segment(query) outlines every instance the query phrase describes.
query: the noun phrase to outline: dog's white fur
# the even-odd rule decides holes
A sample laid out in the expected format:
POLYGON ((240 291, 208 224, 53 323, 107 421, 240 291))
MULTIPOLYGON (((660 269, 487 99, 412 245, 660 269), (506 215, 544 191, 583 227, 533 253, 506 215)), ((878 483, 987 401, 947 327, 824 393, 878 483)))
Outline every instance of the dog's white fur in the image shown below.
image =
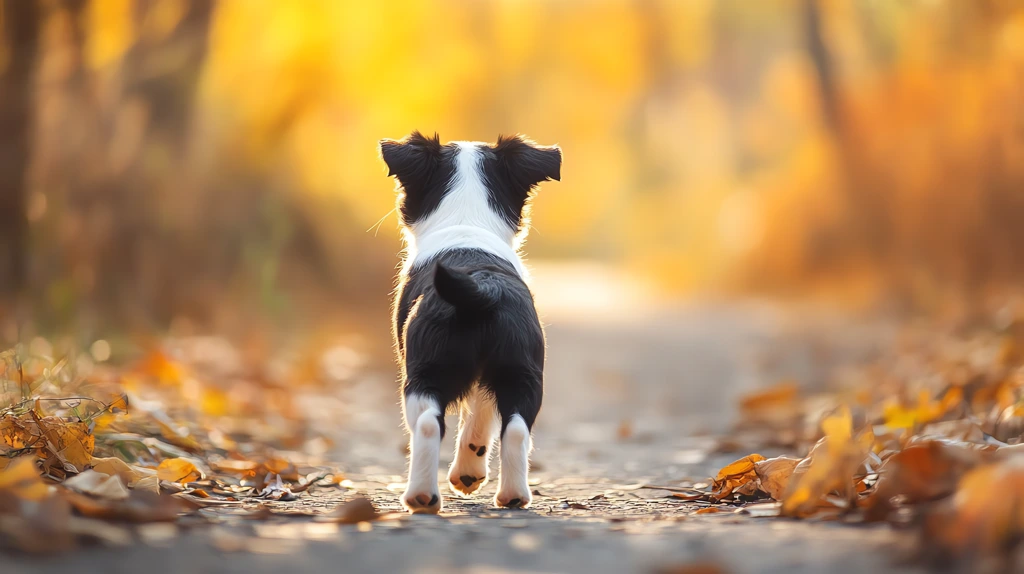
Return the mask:
POLYGON ((405 398, 403 406, 406 426, 410 436, 410 461, 407 488, 400 500, 409 511, 435 513, 440 510, 441 500, 438 485, 438 467, 441 438, 440 425, 438 418, 442 413, 438 404, 433 398, 416 395, 410 395, 405 398), (432 499, 436 500, 433 506, 428 502, 432 499))
POLYGON ((519 498, 521 502, 520 507, 528 507, 532 500, 528 482, 528 476, 529 454, 532 448, 532 442, 530 432, 523 418, 516 413, 510 419, 502 436, 500 456, 500 469, 497 492, 495 501, 498 506, 507 506, 509 501, 519 498))
MULTIPOLYGON (((489 252, 510 262, 524 281, 529 280, 529 274, 518 249, 526 233, 517 234, 517 230, 491 208, 481 169, 482 153, 477 142, 455 142, 458 148, 456 173, 450 189, 434 212, 405 230, 405 271, 429 261, 438 254, 450 249, 471 248, 489 252)), ((409 480, 401 501, 409 511, 437 513, 441 507, 437 476, 441 440, 439 423, 440 407, 433 399, 417 395, 407 396, 403 406, 406 424, 410 437, 410 454, 409 480), (436 495, 436 505, 426 504, 436 495)), ((452 489, 467 496, 485 484, 494 439, 500 428, 500 421, 494 404, 475 389, 472 395, 462 404, 455 458, 448 474, 452 489), (464 475, 484 478, 467 488, 458 480, 464 475), (488 447, 485 456, 479 457, 468 448, 469 444, 488 447)), ((495 502, 501 507, 518 497, 522 507, 528 506, 532 498, 528 483, 528 462, 532 444, 529 430, 523 418, 517 414, 512 417, 501 438, 500 472, 495 502)))
POLYGON ((523 280, 528 279, 528 273, 518 250, 521 239, 516 233, 516 229, 490 207, 487 191, 480 168, 482 154, 479 142, 453 142, 458 148, 456 172, 449 191, 436 209, 425 218, 406 229, 404 235, 406 243, 405 270, 429 261, 438 254, 450 249, 467 248, 483 250, 509 261, 523 280))

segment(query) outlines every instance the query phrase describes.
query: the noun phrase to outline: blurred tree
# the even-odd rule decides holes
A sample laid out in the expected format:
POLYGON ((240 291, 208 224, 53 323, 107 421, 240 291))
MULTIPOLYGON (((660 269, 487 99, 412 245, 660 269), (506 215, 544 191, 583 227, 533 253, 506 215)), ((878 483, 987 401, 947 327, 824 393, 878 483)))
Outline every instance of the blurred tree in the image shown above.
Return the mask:
POLYGON ((33 100, 33 81, 40 28, 38 3, 33 1, 3 0, 0 4, 0 19, 4 43, 0 58, 0 170, 0 295, 6 299, 21 292, 26 284, 28 250, 27 177, 30 154, 33 100))
POLYGON ((170 311, 181 308, 191 294, 175 287, 182 282, 181 271, 193 261, 190 245, 175 233, 174 205, 188 195, 187 159, 197 87, 207 51, 209 28, 215 4, 212 0, 169 2, 165 0, 140 0, 132 5, 132 20, 137 39, 126 52, 120 70, 122 88, 113 122, 130 132, 137 145, 121 154, 107 186, 111 212, 116 214, 117 224, 106 245, 101 246, 97 272, 104 278, 101 292, 107 299, 108 307, 120 306, 133 318, 142 310, 170 311), (168 178, 175 171, 179 177, 168 178))

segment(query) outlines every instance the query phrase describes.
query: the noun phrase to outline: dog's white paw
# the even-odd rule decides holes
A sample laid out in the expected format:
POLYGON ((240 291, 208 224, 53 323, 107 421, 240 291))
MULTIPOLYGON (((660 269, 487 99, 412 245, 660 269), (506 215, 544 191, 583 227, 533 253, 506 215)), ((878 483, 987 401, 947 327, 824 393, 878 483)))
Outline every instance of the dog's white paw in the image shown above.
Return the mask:
POLYGON ((499 490, 495 497, 495 504, 500 507, 511 508, 525 508, 531 505, 532 501, 532 495, 528 486, 524 487, 518 485, 516 486, 510 486, 499 490))
POLYGON ((451 490, 455 493, 467 497, 477 491, 488 482, 488 454, 489 445, 478 445, 474 443, 469 443, 461 445, 449 470, 448 479, 451 490))
POLYGON ((408 511, 414 514, 436 514, 441 510, 442 504, 442 500, 440 495, 436 489, 431 493, 428 489, 407 489, 401 497, 401 503, 408 511))

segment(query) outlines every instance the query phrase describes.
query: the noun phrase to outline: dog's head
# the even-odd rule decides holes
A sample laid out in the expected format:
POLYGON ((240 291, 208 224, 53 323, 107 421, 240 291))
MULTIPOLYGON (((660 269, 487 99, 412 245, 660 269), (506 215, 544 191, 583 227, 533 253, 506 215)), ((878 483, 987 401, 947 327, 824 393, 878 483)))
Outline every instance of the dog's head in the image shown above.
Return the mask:
POLYGON ((442 145, 436 133, 432 139, 414 132, 403 140, 381 140, 380 145, 381 155, 389 170, 388 175, 397 178, 399 185, 398 207, 402 223, 416 236, 426 232, 453 226, 471 226, 484 228, 511 242, 523 235, 528 225, 528 206, 531 193, 541 181, 560 179, 561 152, 558 147, 542 147, 521 136, 499 137, 496 144, 473 142, 454 142, 442 145))

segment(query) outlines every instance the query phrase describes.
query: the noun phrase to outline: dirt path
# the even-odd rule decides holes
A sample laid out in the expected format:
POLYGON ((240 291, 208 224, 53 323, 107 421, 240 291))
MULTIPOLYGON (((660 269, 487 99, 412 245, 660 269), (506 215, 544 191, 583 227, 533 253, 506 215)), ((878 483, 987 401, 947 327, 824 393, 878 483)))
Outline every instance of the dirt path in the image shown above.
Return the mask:
MULTIPOLYGON (((142 540, 120 548, 100 548, 49 558, 16 556, 4 558, 4 573, 88 571, 168 573, 189 572, 480 572, 654 572, 665 566, 698 563, 718 564, 724 572, 855 572, 910 571, 894 565, 907 538, 886 528, 863 528, 821 523, 760 519, 736 513, 697 514, 703 505, 669 498, 667 491, 640 487, 703 481, 736 456, 710 453, 714 435, 729 428, 737 395, 766 382, 754 364, 765 349, 779 357, 770 376, 788 374, 814 378, 813 367, 802 348, 778 349, 779 324, 773 316, 745 307, 701 308, 632 312, 598 319, 580 313, 560 315, 548 330, 550 350, 545 404, 536 429, 533 481, 537 495, 530 511, 503 511, 492 507, 493 480, 478 497, 464 501, 447 497, 442 517, 410 517, 373 523, 372 528, 315 523, 307 517, 274 516, 256 521, 215 510, 203 511, 212 524, 186 528, 173 537, 158 529, 143 531, 142 540)), ((405 462, 392 373, 383 373, 347 390, 340 399, 347 413, 335 431, 336 458, 353 484, 350 490, 316 490, 293 502, 272 503, 272 511, 283 513, 333 508, 356 493, 368 495, 382 511, 398 511, 398 487, 405 462)), ((444 445, 442 465, 450 464, 450 435, 444 445)))

